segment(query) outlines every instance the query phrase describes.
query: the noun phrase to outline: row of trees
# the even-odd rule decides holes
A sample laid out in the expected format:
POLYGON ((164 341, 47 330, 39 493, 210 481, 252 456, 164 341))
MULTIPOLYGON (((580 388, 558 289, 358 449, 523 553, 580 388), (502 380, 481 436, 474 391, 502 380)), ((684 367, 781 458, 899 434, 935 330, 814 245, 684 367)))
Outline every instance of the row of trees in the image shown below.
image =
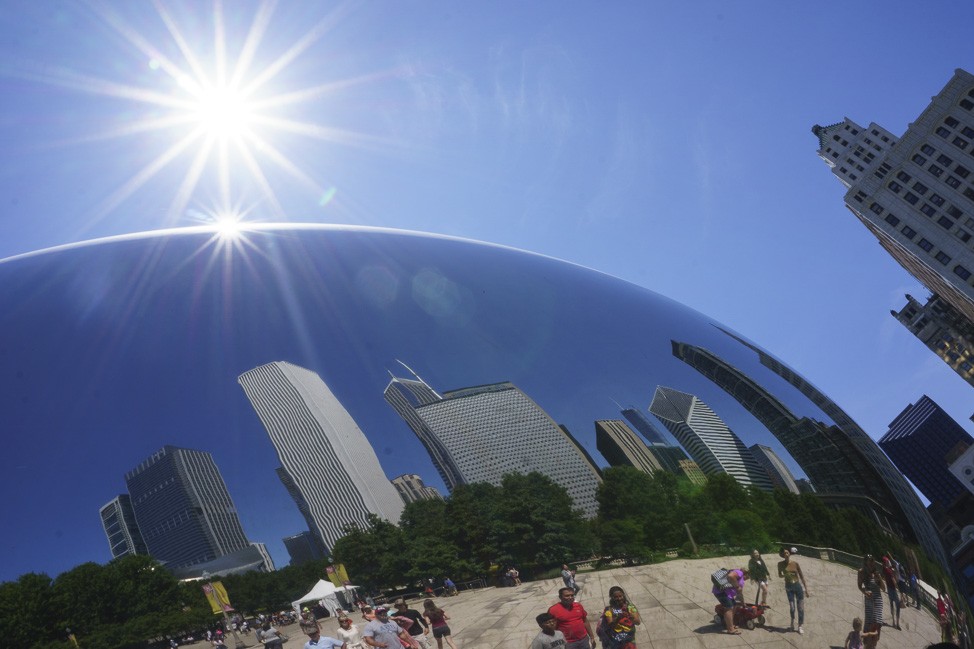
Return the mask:
MULTIPOLYGON (((773 540, 832 547, 856 554, 891 552, 905 558, 913 551, 855 510, 831 511, 817 496, 747 490, 728 475, 713 475, 703 487, 663 471, 649 475, 630 468, 606 469, 598 494, 599 514, 585 520, 563 488, 539 473, 506 475, 500 486, 477 484, 458 486, 448 499, 415 502, 406 506, 398 525, 373 517, 365 528, 351 526, 333 548, 334 560, 345 564, 351 579, 371 590, 397 590, 429 578, 490 578, 499 569, 516 566, 524 578, 556 575, 560 564, 587 557, 622 558, 635 562, 661 560, 665 551, 675 549, 687 557, 691 552, 688 530, 698 545, 719 545, 721 554, 772 549, 773 540)), ((64 629, 72 628, 84 649, 144 647, 148 639, 202 630, 216 621, 198 583, 181 583, 148 556, 128 556, 103 565, 87 562, 53 579, 33 573, 0 585, 0 636, 5 647, 70 647, 64 629)), ((222 579, 237 610, 246 614, 284 610, 326 573, 324 560, 269 572, 229 576, 222 579)), ((921 573, 935 583, 943 583, 942 573, 918 551, 921 573)))

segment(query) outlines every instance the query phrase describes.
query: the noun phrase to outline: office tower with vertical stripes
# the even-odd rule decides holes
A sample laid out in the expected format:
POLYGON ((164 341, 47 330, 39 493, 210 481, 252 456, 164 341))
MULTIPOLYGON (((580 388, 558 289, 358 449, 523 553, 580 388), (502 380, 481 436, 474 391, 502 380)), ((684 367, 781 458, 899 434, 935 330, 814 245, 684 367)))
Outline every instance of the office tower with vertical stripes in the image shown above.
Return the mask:
POLYGON ((397 523, 403 508, 403 502, 385 475, 372 446, 358 425, 325 383, 315 372, 286 362, 272 362, 246 372, 237 379, 264 425, 281 463, 277 473, 323 547, 328 551, 343 534, 342 528, 350 524, 367 525, 369 514, 397 523))
POLYGON ((210 453, 166 445, 126 474, 125 479, 137 523, 150 555, 174 571, 210 561, 250 547, 224 481, 210 453))
POLYGON ((666 387, 658 386, 649 409, 672 433, 706 475, 724 472, 732 476, 742 485, 772 491, 773 487, 765 471, 757 462, 743 443, 708 405, 695 396, 666 387))
POLYGON ((100 516, 113 558, 134 554, 147 555, 148 551, 136 521, 129 494, 121 494, 100 509, 100 516))
POLYGON ((755 444, 748 448, 756 460, 767 472, 775 488, 785 489, 795 494, 799 494, 799 490, 793 475, 787 466, 772 448, 759 444, 755 444))
POLYGON ((596 420, 595 424, 597 451, 609 462, 610 466, 631 466, 643 472, 650 474, 662 469, 661 463, 652 454, 647 446, 625 422, 618 420, 596 420))

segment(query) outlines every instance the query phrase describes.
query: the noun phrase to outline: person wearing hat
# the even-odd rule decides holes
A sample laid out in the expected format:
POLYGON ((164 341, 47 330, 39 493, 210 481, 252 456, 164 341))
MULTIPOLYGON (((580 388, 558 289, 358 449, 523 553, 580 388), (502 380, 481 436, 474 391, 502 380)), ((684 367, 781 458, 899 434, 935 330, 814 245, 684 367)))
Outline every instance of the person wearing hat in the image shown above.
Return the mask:
POLYGON ((366 624, 362 634, 365 645, 379 649, 401 649, 400 638, 407 643, 411 643, 412 639, 397 623, 389 619, 389 610, 383 606, 375 609, 375 619, 366 624))
POLYGON ((301 618, 299 622, 299 626, 304 634, 311 636, 312 631, 320 631, 320 626, 314 615, 307 606, 305 607, 301 614, 301 618))
POLYGON ((349 616, 339 616, 338 620, 339 626, 336 635, 345 642, 344 649, 363 649, 362 632, 349 616))
POLYGON ((314 629, 308 640, 304 645, 304 649, 343 649, 345 646, 345 641, 320 635, 320 630, 314 629))
POLYGON ((430 629, 429 625, 423 616, 418 610, 410 609, 404 599, 399 599, 394 602, 396 617, 408 619, 411 623, 407 628, 407 632, 419 646, 422 649, 430 649, 429 637, 430 629))

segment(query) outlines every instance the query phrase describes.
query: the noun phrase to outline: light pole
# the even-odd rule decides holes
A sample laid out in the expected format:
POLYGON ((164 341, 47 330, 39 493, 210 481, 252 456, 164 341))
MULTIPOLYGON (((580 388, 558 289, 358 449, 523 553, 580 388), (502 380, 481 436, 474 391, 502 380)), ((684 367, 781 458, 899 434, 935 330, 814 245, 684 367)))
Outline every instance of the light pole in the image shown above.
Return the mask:
POLYGON ((212 593, 214 598, 219 604, 224 620, 225 629, 233 634, 235 646, 236 649, 242 649, 247 646, 240 637, 235 628, 233 628, 226 609, 229 602, 224 603, 219 597, 210 580, 210 574, 204 570, 200 577, 205 581, 210 593, 212 593))

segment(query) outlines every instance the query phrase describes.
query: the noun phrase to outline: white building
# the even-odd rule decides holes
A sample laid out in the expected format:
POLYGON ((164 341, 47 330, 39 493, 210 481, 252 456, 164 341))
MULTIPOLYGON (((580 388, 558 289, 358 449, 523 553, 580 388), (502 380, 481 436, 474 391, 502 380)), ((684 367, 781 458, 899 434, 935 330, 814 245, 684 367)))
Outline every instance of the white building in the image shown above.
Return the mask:
POLYGON ((748 448, 756 460, 768 473, 773 485, 777 488, 785 489, 795 494, 800 493, 795 478, 788 467, 772 448, 759 444, 755 444, 748 448))
POLYGON ((370 512, 397 524, 404 505, 402 500, 385 475, 371 444, 351 416, 319 376, 312 371, 284 362, 274 362, 256 368, 241 375, 238 380, 265 427, 282 464, 277 472, 307 520, 310 529, 328 550, 343 535, 342 528, 350 523, 365 527, 370 512))
POLYGON ((819 139, 819 155, 848 190, 844 199, 847 206, 901 265, 928 288, 966 317, 969 322, 974 321, 974 154, 974 76, 959 68, 945 87, 899 139, 876 123, 864 128, 849 119, 829 126, 815 126, 812 131, 819 139))
POLYGON ((738 437, 708 405, 695 396, 666 387, 658 386, 649 409, 670 431, 705 474, 727 473, 743 485, 769 491, 773 489, 770 479, 765 471, 738 437))
MULTIPOLYGON (((455 474, 459 484, 481 482, 500 485, 504 474, 540 472, 565 488, 578 508, 588 516, 597 514, 596 491, 601 479, 592 461, 572 437, 529 397, 510 382, 467 388, 445 393, 437 399, 405 407, 402 400, 389 401, 429 449, 437 448, 451 463, 450 472, 455 474)), ((402 379, 393 378, 390 388, 402 383, 402 379)), ((422 395, 437 394, 427 386, 422 395)), ((438 459, 431 453, 435 465, 438 459)))

